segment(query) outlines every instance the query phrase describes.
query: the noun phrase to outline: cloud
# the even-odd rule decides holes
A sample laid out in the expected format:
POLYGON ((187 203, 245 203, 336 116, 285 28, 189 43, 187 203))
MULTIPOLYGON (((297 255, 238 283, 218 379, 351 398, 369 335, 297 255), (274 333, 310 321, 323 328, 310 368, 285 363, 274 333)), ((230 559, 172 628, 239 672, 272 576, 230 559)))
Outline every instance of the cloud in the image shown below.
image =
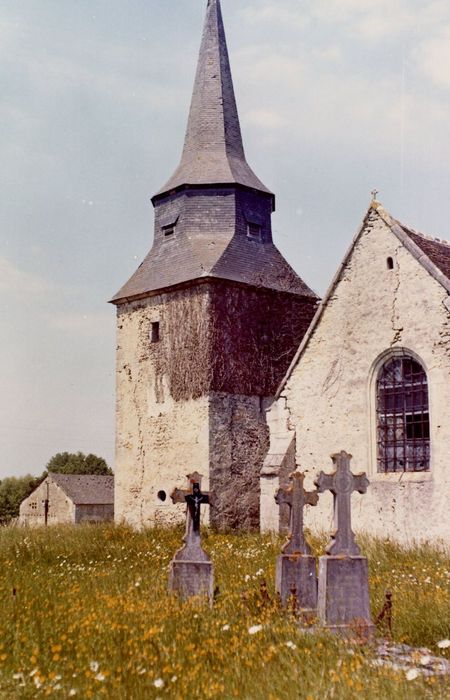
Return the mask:
POLYGON ((47 281, 35 274, 22 270, 5 257, 0 256, 0 291, 9 293, 15 296, 36 295, 44 294, 48 292, 52 289, 52 285, 47 281))
POLYGON ((442 29, 439 35, 425 40, 418 48, 415 54, 415 59, 419 70, 433 82, 437 87, 446 88, 450 88, 450 24, 442 29))
POLYGON ((65 333, 71 333, 78 336, 91 337, 105 337, 105 328, 110 327, 113 322, 111 314, 106 312, 100 313, 94 313, 90 312, 84 313, 61 312, 47 315, 47 321, 52 328, 65 333))

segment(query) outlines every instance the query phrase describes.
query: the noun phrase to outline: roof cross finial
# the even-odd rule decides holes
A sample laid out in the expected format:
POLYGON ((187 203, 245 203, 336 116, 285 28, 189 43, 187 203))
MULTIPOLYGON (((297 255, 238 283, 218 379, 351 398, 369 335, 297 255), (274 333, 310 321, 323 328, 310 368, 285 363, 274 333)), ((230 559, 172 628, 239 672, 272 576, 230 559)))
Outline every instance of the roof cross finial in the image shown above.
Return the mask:
POLYGON ((372 201, 375 201, 377 198, 377 194, 378 196, 379 192, 377 189, 373 189, 371 192, 372 196, 372 201))

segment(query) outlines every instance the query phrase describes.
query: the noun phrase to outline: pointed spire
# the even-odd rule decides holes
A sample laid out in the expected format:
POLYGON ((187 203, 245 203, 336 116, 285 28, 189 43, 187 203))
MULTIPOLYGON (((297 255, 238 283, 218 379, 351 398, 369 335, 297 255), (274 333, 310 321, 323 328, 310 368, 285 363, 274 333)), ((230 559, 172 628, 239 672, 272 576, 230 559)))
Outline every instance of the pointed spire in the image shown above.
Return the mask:
POLYGON ((174 174, 158 194, 164 193, 184 185, 229 184, 239 184, 269 193, 269 191, 256 176, 246 162, 232 79, 225 34, 220 4, 220 0, 208 0, 207 10, 184 146, 181 161, 174 174))

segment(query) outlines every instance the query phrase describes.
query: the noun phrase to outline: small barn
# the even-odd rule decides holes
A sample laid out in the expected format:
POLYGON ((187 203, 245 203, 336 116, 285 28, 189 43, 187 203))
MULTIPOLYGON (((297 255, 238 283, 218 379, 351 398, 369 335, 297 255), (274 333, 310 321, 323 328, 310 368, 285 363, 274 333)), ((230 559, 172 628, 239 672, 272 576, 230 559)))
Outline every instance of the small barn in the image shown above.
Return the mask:
POLYGON ((96 523, 114 520, 114 476, 104 475, 81 475, 50 473, 39 486, 20 504, 19 524, 30 526, 70 523, 80 523, 85 522, 96 523))

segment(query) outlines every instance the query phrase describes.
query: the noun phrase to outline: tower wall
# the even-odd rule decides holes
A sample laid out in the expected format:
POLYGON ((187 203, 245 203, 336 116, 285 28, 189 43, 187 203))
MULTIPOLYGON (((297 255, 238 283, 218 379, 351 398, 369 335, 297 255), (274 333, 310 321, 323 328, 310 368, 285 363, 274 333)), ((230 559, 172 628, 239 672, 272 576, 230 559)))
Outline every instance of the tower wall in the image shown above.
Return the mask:
POLYGON ((293 295, 224 283, 208 281, 118 306, 117 327, 117 414, 115 506, 116 520, 124 520, 135 526, 174 521, 180 517, 180 509, 172 505, 169 496, 175 486, 183 484, 187 473, 197 470, 205 476, 205 487, 210 486, 217 494, 217 504, 211 515, 215 525, 231 527, 257 527, 259 522, 259 471, 268 447, 268 433, 265 421, 266 402, 285 372, 314 309, 313 305, 293 295), (163 491, 167 500, 160 499, 163 491))

